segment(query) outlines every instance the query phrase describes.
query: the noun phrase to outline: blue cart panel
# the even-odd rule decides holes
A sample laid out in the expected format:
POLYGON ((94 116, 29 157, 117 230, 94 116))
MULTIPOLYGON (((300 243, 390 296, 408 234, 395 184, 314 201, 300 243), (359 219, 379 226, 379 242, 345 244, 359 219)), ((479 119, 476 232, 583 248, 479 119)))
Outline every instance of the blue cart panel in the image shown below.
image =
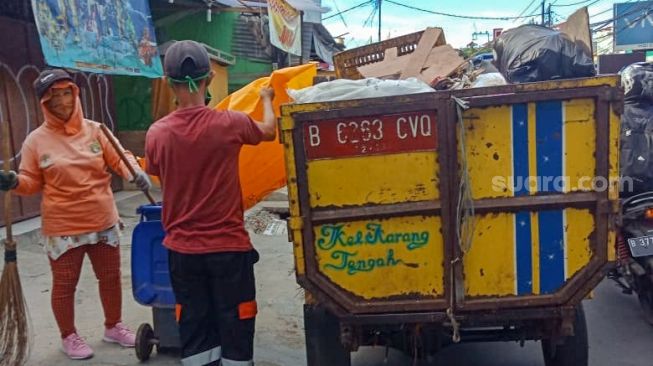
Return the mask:
POLYGON ((131 262, 133 295, 136 301, 143 305, 158 308, 175 308, 175 299, 170 282, 168 263, 168 251, 162 244, 165 235, 161 220, 161 205, 148 205, 139 207, 138 212, 141 216, 141 221, 134 229, 132 237, 132 257, 131 262))

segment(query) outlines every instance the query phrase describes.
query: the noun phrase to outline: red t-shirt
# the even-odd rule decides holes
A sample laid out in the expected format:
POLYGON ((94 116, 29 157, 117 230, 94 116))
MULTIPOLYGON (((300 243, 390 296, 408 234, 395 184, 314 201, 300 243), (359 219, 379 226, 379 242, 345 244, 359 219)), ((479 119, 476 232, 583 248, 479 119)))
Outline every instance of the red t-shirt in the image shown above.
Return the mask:
POLYGON ((174 251, 189 254, 242 251, 252 250, 250 238, 244 227, 242 196, 239 177, 238 160, 240 150, 243 144, 257 145, 262 139, 262 134, 254 121, 245 114, 231 111, 218 111, 202 106, 179 109, 156 122, 147 131, 145 151, 147 160, 147 172, 160 177, 163 190, 163 206, 162 219, 166 234, 164 245, 174 251))

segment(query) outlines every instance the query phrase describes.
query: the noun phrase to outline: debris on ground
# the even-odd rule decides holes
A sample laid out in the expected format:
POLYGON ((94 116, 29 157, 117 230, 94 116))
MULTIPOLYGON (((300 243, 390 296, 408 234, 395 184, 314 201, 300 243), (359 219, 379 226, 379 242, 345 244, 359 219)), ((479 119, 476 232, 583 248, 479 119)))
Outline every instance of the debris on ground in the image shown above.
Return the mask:
POLYGON ((249 231, 254 232, 255 234, 271 236, 283 236, 287 235, 287 224, 286 220, 281 219, 280 215, 269 211, 264 208, 257 209, 252 209, 245 214, 245 228, 249 231))

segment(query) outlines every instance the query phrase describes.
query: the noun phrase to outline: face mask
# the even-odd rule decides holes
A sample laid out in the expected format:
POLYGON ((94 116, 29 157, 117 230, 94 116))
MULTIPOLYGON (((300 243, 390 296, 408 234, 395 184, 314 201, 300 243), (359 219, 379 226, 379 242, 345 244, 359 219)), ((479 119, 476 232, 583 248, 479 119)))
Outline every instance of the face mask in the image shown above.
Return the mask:
MULTIPOLYGON (((195 78, 191 78, 190 76, 186 76, 185 78, 181 79, 176 79, 169 77, 167 79, 169 85, 172 86, 173 83, 182 84, 187 82, 190 93, 195 93, 199 91, 199 87, 197 82, 202 80, 208 77, 209 73, 205 74, 195 78)), ((210 101, 210 95, 207 90, 208 97, 210 101)))
POLYGON ((209 105, 212 99, 212 96, 210 92, 207 87, 205 98, 205 105, 209 105))

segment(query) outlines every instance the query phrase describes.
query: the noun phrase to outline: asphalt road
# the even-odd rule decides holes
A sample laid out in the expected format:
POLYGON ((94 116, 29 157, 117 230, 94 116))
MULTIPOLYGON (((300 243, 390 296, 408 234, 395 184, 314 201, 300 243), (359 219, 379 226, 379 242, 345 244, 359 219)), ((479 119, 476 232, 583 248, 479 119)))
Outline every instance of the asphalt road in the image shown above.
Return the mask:
MULTIPOLYGON (((653 328, 643 318, 635 295, 625 295, 607 279, 596 289, 594 299, 584 301, 588 325, 590 344, 590 366, 653 366, 653 328)), ((445 349, 425 365, 444 366, 544 366, 540 344, 536 342, 527 342, 523 348, 517 343, 481 343, 457 345, 445 349)), ((354 366, 413 366, 413 360, 397 352, 391 352, 385 361, 385 349, 377 348, 364 348, 352 356, 354 366)))

